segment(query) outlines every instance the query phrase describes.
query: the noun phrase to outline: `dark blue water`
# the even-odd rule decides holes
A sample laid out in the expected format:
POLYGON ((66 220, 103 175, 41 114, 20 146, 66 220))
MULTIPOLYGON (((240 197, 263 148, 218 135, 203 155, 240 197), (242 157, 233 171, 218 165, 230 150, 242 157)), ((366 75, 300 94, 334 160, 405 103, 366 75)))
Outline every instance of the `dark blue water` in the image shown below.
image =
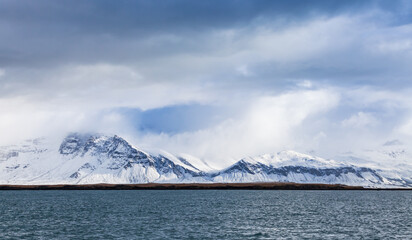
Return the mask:
POLYGON ((412 191, 263 191, 205 190, 191 191, 187 190, 155 191, 0 191, 0 239, 412 239, 412 191))

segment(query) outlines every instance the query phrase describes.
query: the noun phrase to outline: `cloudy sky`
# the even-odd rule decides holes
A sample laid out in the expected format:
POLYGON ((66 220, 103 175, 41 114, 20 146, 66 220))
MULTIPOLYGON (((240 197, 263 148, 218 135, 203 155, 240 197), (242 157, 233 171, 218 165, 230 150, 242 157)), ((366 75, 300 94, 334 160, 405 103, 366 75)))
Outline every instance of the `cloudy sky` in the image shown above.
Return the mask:
POLYGON ((388 141, 400 142, 412 147, 412 1, 402 1, 207 1, 28 1, 0 0, 0 144, 6 144, 28 138, 43 136, 63 136, 72 131, 120 134, 137 146, 162 148, 174 153, 188 153, 218 164, 227 159, 291 149, 326 157, 342 152, 378 147, 388 141))

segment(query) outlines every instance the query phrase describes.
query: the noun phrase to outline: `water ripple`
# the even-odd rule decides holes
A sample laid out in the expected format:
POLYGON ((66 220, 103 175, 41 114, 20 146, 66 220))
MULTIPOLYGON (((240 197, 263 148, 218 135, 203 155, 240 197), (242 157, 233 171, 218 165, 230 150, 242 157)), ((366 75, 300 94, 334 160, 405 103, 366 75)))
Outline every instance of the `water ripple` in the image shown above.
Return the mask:
POLYGON ((149 190, 151 191, 0 191, 0 239, 412 239, 412 192, 400 191, 297 191, 215 190, 193 191, 188 190, 162 191, 149 190))

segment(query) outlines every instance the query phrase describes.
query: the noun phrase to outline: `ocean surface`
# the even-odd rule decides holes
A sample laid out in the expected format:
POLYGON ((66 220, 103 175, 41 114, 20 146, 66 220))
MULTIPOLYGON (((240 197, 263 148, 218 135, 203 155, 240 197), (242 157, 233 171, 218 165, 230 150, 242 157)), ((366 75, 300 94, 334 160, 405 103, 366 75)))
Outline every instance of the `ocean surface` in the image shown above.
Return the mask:
POLYGON ((97 191, 0 191, 0 239, 412 239, 412 191, 270 191, 248 190, 143 190, 127 191, 123 190, 97 191))

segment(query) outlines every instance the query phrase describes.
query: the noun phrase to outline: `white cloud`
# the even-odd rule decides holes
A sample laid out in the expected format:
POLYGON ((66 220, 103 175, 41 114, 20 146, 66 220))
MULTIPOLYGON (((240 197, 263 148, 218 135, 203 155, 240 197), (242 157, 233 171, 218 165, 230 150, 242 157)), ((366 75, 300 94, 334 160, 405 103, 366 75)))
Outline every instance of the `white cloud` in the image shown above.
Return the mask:
POLYGON ((298 88, 299 87, 306 88, 311 88, 313 85, 313 83, 309 80, 304 80, 297 83, 298 88))
POLYGON ((342 126, 344 127, 363 128, 372 127, 378 124, 378 120, 374 117, 372 113, 363 112, 359 112, 342 121, 342 126))
POLYGON ((206 159, 212 164, 219 166, 224 166, 230 163, 229 159, 233 160, 247 155, 251 155, 274 152, 295 147, 299 137, 302 133, 296 132, 307 118, 324 112, 329 110, 337 105, 339 101, 339 97, 335 92, 326 89, 324 90, 291 92, 282 94, 275 96, 265 96, 251 101, 250 105, 246 106, 241 117, 229 119, 220 124, 209 129, 173 135, 162 134, 160 135, 147 135, 135 141, 166 149, 172 149, 176 152, 180 152, 189 153, 206 159))
MULTIPOLYGON (((412 137, 412 117, 408 116, 395 130, 397 133, 403 135, 403 136, 412 137)), ((409 114, 411 114, 412 112, 412 108, 410 112, 409 114)))

